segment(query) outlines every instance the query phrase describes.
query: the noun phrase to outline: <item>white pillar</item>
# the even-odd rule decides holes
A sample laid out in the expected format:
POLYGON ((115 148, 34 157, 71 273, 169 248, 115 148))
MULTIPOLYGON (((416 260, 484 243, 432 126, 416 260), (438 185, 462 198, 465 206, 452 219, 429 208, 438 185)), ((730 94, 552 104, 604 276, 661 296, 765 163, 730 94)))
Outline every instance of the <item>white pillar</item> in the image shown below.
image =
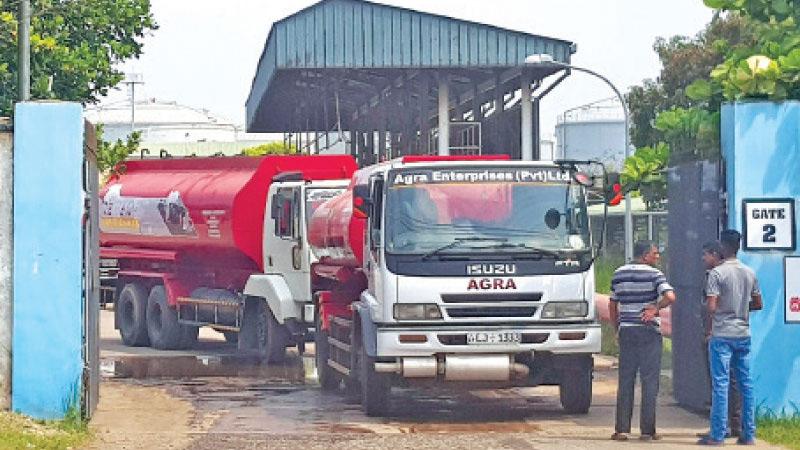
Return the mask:
POLYGON ((449 91, 448 77, 445 75, 439 77, 438 90, 438 154, 442 156, 446 156, 450 154, 449 149, 449 91))
POLYGON ((521 78, 522 79, 521 90, 521 128, 521 159, 525 161, 529 161, 533 160, 533 111, 531 86, 529 78, 523 74, 521 78))
POLYGON ((13 299, 12 280, 13 245, 13 213, 12 209, 13 189, 13 134, 11 130, 11 121, 7 119, 0 119, 0 195, 2 199, 0 203, 0 411, 9 411, 11 406, 11 355, 12 333, 12 303, 13 299))

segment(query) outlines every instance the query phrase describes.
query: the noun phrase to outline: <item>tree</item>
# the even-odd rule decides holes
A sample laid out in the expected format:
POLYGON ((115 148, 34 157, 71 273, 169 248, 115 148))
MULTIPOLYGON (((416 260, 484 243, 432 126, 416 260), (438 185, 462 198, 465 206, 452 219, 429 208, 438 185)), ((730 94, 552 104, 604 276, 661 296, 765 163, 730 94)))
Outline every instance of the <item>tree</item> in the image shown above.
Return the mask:
POLYGON ((287 148, 284 142, 275 141, 244 149, 241 154, 245 156, 283 155, 297 154, 297 150, 295 146, 290 144, 287 148))
POLYGON ((800 99, 800 18, 800 1, 793 0, 704 0, 707 6, 719 9, 730 15, 738 15, 748 19, 757 38, 752 42, 745 42, 728 47, 724 60, 704 77, 696 81, 686 90, 695 101, 703 102, 712 110, 718 109, 721 100, 760 99, 780 100, 800 99))
MULTIPOLYGON (((142 38, 157 26, 151 13, 149 0, 32 0, 31 39, 31 95, 33 99, 54 99, 87 103, 95 103, 125 77, 118 67, 121 62, 142 55, 142 38)), ((17 20, 18 0, 0 0, 0 116, 12 114, 12 105, 17 96, 17 20)))
POLYGON ((102 124, 96 125, 97 153, 97 159, 98 169, 100 173, 105 173, 108 171, 114 172, 118 170, 122 171, 119 165, 124 160, 131 154, 138 150, 141 142, 141 133, 137 131, 128 136, 125 141, 118 139, 114 142, 108 142, 103 139, 103 135, 104 129, 102 124))
POLYGON ((658 80, 644 80, 641 86, 632 87, 626 96, 631 114, 631 142, 636 147, 653 146, 666 139, 663 132, 654 126, 655 120, 659 113, 676 108, 690 108, 701 103, 687 96, 686 90, 695 80, 707 78, 709 73, 718 65, 723 62, 730 48, 740 45, 749 45, 757 40, 749 19, 738 14, 717 14, 703 30, 693 37, 675 36, 668 39, 658 38, 653 47, 663 65, 658 80))

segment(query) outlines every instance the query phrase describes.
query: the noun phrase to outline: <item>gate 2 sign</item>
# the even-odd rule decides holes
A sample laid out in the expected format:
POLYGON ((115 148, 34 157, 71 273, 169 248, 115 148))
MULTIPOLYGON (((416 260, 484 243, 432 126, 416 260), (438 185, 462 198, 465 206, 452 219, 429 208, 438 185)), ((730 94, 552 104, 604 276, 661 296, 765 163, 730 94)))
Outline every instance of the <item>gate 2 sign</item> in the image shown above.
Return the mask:
POLYGON ((800 257, 786 257, 784 261, 785 302, 785 323, 796 323, 800 324, 800 257))
POLYGON ((744 250, 795 250, 795 232, 794 199, 745 199, 743 202, 744 250))

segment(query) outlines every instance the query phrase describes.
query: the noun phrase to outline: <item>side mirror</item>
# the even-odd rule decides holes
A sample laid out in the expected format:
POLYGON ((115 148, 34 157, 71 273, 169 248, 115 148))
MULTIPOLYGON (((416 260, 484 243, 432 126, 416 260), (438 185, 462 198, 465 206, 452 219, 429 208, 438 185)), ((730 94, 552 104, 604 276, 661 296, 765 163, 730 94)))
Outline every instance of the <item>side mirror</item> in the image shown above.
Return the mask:
POLYGON ((353 200, 353 212, 357 217, 364 218, 369 217, 370 206, 369 189, 368 185, 356 185, 353 189, 352 202, 353 200))
POLYGON ((551 229, 556 229, 560 225, 561 219, 561 214, 556 209, 552 208, 546 212, 544 219, 546 226, 551 229))

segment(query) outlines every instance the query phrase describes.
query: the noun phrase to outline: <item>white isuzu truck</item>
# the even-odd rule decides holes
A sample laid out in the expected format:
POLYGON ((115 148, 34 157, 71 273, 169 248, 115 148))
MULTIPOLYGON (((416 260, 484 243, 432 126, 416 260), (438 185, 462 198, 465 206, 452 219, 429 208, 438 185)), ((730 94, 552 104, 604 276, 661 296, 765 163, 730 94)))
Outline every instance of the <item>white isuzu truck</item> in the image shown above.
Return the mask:
POLYGON ((600 245, 592 239, 587 208, 587 190, 600 176, 587 174, 584 163, 564 161, 558 163, 511 161, 504 157, 442 157, 408 156, 356 171, 347 191, 317 207, 309 222, 309 241, 316 258, 311 270, 316 278, 328 280, 327 288, 314 291, 316 314, 316 356, 322 389, 336 389, 341 382, 360 390, 363 409, 370 415, 386 414, 392 386, 422 381, 507 386, 559 385, 561 405, 569 412, 586 413, 591 405, 593 354, 600 352, 601 332, 594 306, 594 260, 600 245))

